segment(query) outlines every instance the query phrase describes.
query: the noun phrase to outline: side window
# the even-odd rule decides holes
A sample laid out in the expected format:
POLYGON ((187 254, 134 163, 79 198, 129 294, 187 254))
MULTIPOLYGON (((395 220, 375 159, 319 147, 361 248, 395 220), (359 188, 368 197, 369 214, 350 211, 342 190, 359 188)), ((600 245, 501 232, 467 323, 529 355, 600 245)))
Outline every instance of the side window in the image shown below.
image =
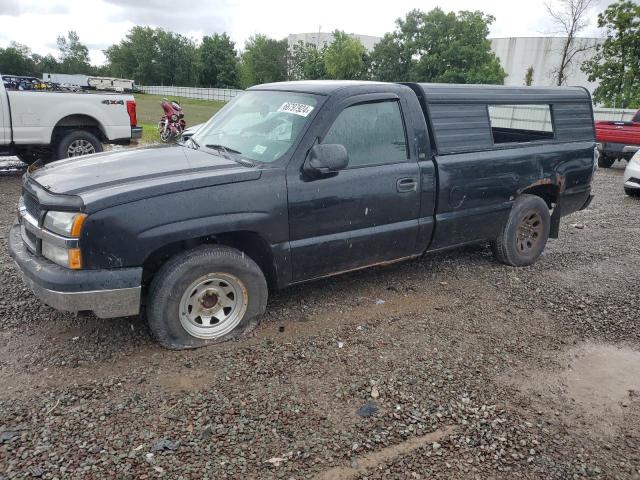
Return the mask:
POLYGON ((633 120, 633 122, 640 123, 640 111, 639 109, 635 116, 633 120))
POLYGON ((527 142, 554 139, 554 134, 550 105, 540 104, 534 104, 530 105, 489 105, 488 108, 494 144, 505 143, 527 142))
POLYGON ((341 144, 345 146, 349 156, 349 167, 403 162, 407 159, 407 148, 404 128, 399 105, 397 101, 385 101, 381 102, 359 104, 348 107, 341 112, 324 138, 322 143, 329 144, 341 144))

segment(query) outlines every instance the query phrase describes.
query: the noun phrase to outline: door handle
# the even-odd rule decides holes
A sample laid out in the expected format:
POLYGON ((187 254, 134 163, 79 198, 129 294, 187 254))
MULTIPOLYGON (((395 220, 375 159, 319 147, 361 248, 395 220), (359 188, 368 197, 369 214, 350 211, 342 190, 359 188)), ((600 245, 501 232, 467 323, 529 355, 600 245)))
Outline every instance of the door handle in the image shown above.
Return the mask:
POLYGON ((415 191, 417 188, 417 179, 414 177, 408 177, 402 178, 397 180, 396 187, 397 187, 397 191, 402 193, 407 192, 415 191))

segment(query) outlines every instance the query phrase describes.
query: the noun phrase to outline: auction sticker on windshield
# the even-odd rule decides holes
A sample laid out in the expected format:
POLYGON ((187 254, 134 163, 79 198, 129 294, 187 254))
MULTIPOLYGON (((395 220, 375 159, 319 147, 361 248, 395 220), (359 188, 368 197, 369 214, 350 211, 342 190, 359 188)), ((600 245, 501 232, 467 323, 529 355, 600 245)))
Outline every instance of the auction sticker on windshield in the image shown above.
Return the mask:
POLYGON ((304 117, 308 116, 312 111, 315 107, 306 104, 290 102, 286 102, 281 105, 277 112, 290 113, 304 117))

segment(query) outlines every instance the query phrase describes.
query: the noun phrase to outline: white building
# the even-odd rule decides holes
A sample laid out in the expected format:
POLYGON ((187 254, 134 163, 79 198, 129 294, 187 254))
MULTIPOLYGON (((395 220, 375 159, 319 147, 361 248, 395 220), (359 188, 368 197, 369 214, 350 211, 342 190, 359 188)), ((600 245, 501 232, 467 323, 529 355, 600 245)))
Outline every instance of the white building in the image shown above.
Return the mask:
MULTIPOLYGON (((314 32, 310 33, 300 33, 288 35, 288 42, 289 48, 301 41, 305 43, 315 44, 318 48, 324 45, 330 45, 333 41, 333 34, 325 32, 314 32)), ((350 36, 359 40, 368 51, 372 51, 376 43, 380 41, 382 37, 356 34, 351 33, 350 36)))
MULTIPOLYGON (((490 39, 492 49, 499 59, 502 66, 507 73, 505 80, 505 85, 525 85, 525 76, 529 67, 533 67, 533 85, 555 85, 554 74, 560 65, 565 38, 555 37, 514 37, 510 38, 496 38, 490 39)), ((565 71, 566 85, 586 87, 591 93, 597 87, 597 83, 589 82, 586 75, 581 71, 581 64, 595 54, 595 47, 604 40, 593 38, 578 38, 575 45, 587 49, 576 54, 570 66, 565 71)))
MULTIPOLYGON (((533 67, 533 85, 544 86, 550 86, 555 85, 554 74, 560 63, 564 38, 556 37, 513 37, 509 38, 490 38, 492 51, 497 55, 503 68, 507 73, 504 84, 513 86, 525 84, 525 76, 529 67, 533 67)), ((604 40, 595 38, 578 38, 576 43, 581 47, 589 47, 584 51, 576 54, 569 68, 565 71, 566 85, 586 87, 591 93, 597 87, 597 83, 588 82, 586 75, 581 71, 580 67, 583 61, 591 57, 595 51, 595 46, 604 40)), ((333 41, 333 33, 321 32, 291 34, 287 37, 290 48, 301 41, 319 46, 328 45, 333 41)), ((372 51, 376 43, 380 41, 382 37, 356 34, 349 34, 354 38, 359 39, 368 51, 372 51)))

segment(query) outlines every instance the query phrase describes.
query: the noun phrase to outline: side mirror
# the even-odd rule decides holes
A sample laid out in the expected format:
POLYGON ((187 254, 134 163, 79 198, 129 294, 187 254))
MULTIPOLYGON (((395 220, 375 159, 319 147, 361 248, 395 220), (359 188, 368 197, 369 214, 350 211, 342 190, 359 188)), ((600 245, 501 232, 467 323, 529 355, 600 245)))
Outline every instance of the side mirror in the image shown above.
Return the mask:
POLYGON ((343 145, 337 144, 317 144, 311 148, 303 165, 303 172, 307 177, 316 178, 337 174, 337 172, 346 168, 349 162, 347 150, 343 145))

